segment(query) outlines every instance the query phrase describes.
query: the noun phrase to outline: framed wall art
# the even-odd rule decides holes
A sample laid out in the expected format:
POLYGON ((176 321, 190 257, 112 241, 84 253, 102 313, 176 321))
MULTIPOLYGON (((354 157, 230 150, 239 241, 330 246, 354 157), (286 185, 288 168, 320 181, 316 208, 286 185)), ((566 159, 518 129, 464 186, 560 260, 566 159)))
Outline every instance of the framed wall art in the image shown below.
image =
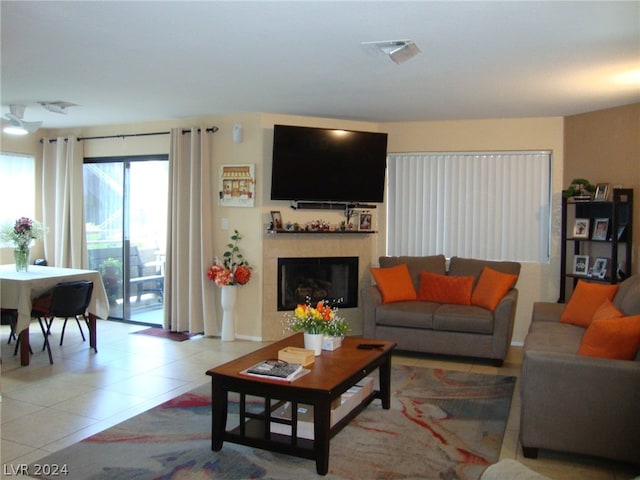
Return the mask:
POLYGON ((233 207, 253 207, 255 204, 255 164, 232 164, 228 165, 221 165, 219 172, 219 205, 233 207))

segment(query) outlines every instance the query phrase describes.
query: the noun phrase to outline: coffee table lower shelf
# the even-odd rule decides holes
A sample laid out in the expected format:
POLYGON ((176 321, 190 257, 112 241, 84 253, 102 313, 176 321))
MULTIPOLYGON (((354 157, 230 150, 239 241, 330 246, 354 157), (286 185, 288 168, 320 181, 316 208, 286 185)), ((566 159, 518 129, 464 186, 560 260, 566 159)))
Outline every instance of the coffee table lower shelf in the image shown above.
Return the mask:
MULTIPOLYGON (((316 459, 316 447, 313 439, 304 438, 297 436, 272 432, 270 428, 266 429, 265 424, 274 421, 270 416, 269 420, 253 418, 244 423, 244 430, 240 425, 224 433, 223 440, 238 444, 277 452, 310 459, 316 459)), ((380 397, 380 391, 373 391, 334 425, 330 428, 330 439, 338 433, 354 418, 374 400, 380 397)))

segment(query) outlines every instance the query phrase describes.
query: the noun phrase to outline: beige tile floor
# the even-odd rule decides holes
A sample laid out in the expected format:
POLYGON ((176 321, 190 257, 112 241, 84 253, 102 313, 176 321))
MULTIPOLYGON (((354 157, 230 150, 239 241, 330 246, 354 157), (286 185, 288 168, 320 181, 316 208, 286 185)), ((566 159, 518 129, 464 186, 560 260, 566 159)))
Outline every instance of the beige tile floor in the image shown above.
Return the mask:
MULTIPOLYGON (((0 327, 2 361, 1 370, 1 442, 0 457, 3 473, 8 472, 6 465, 18 465, 32 462, 109 427, 209 381, 206 370, 260 347, 261 343, 245 341, 223 342, 216 338, 195 337, 188 341, 180 342, 146 336, 129 334, 145 327, 108 321, 99 321, 99 354, 93 354, 81 339, 75 324, 68 324, 63 347, 57 346, 62 321, 54 323, 53 344, 54 364, 50 366, 46 353, 39 350, 42 337, 37 328, 32 329, 33 354, 30 367, 20 367, 18 358, 13 356, 13 345, 7 345, 8 327, 0 327)), ((519 396, 517 386, 500 458, 515 458, 536 471, 553 479, 572 480, 626 480, 640 474, 640 467, 590 458, 542 451, 537 460, 523 459, 518 442, 519 396)), ((393 361, 397 363, 491 374, 519 375, 522 351, 514 346, 503 368, 495 368, 484 362, 450 358, 401 355, 394 356, 393 361)))

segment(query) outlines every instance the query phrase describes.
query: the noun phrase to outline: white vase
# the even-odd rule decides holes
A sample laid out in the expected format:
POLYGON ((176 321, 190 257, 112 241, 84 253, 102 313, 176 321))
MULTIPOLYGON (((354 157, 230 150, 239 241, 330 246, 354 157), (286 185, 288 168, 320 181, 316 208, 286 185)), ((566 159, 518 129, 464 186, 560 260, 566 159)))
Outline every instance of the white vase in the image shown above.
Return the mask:
POLYGON ((221 304, 223 311, 223 315, 221 337, 222 341, 235 341, 235 310, 237 299, 237 287, 231 285, 221 286, 221 304))
POLYGON ((320 333, 321 334, 315 334, 304 332, 304 341, 305 349, 313 350, 316 357, 317 356, 321 355, 322 349, 322 345, 324 334, 320 333))

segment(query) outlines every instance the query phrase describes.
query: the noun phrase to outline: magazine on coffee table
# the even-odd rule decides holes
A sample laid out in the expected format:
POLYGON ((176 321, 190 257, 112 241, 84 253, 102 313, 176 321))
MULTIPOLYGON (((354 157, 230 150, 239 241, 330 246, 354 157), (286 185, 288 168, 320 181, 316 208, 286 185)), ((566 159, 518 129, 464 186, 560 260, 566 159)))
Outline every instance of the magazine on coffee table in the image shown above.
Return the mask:
POLYGON ((301 364, 297 363, 290 363, 278 360, 265 360, 254 365, 240 372, 240 374, 274 380, 290 382, 308 373, 310 370, 303 368, 301 364))

